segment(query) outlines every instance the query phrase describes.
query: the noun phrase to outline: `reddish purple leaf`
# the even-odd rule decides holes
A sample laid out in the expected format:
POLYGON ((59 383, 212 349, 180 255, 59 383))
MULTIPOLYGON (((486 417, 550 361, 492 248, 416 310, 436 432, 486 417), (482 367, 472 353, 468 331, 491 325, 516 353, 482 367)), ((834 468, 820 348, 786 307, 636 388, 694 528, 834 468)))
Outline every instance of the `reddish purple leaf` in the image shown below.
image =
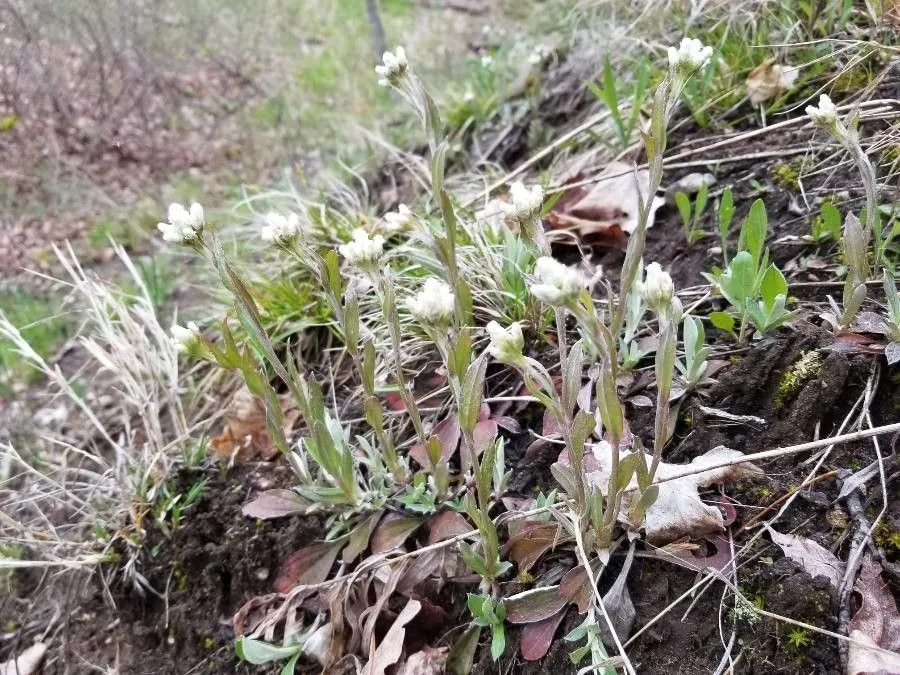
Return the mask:
POLYGON ((463 534, 470 532, 473 528, 465 518, 460 513, 453 511, 443 511, 429 518, 427 522, 429 531, 427 542, 429 545, 441 541, 463 534))
POLYGON ((293 553, 282 563, 279 574, 274 583, 275 590, 280 593, 286 593, 298 585, 311 585, 323 582, 327 577, 338 553, 342 546, 342 541, 317 543, 303 548, 293 553))
POLYGON ((503 599, 507 611, 506 620, 515 624, 523 624, 539 622, 551 617, 558 612, 567 604, 567 600, 559 592, 559 586, 550 586, 532 589, 503 599))
POLYGON ((406 540, 424 521, 420 518, 406 516, 396 513, 389 513, 384 516, 372 535, 370 543, 372 553, 377 554, 392 550, 402 545, 406 540))
MULTIPOLYGON (((437 437, 441 445, 441 456, 444 461, 449 461, 455 452, 459 442, 461 431, 459 425, 458 418, 454 413, 435 425, 432 434, 437 437)), ((432 468, 425 446, 421 443, 417 443, 410 448, 409 455, 422 467, 428 469, 432 468)))
POLYGON ((511 417, 505 416, 499 416, 491 418, 500 427, 513 434, 517 434, 521 433, 521 426, 517 420, 511 417))
POLYGON ((522 630, 520 641, 520 650, 523 657, 526 661, 537 661, 545 656, 551 646, 555 634, 566 613, 565 608, 544 620, 528 624, 522 630))
POLYGON ((494 421, 489 419, 477 422, 473 430, 473 440, 476 453, 480 454, 492 443, 497 436, 498 432, 498 424, 494 421))
POLYGON ((512 535, 504 547, 504 554, 516 562, 519 567, 520 571, 526 571, 532 567, 543 554, 558 544, 569 540, 569 537, 564 535, 558 523, 535 521, 525 521, 516 533, 512 535))
POLYGON ((566 573, 560 581, 559 590, 560 594, 569 602, 576 604, 580 614, 586 613, 590 605, 593 592, 583 565, 579 565, 566 573))

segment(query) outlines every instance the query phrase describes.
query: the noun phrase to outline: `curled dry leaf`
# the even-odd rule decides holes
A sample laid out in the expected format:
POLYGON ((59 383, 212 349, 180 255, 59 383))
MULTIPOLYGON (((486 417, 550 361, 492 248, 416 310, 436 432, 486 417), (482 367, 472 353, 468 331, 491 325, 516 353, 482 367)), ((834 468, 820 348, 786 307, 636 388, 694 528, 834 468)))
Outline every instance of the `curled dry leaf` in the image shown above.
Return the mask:
POLYGON ((814 577, 821 575, 829 579, 835 589, 839 588, 844 572, 844 565, 835 555, 811 539, 790 534, 782 534, 769 527, 768 529, 773 542, 777 544, 788 558, 800 564, 804 571, 814 577))
POLYGON ((702 545, 684 540, 673 542, 657 548, 654 552, 655 556, 671 561, 693 571, 700 571, 710 569, 723 571, 731 565, 733 558, 731 554, 729 539, 720 534, 703 537, 708 552, 704 555, 700 550, 702 545), (710 548, 714 551, 709 553, 710 548))
MULTIPOLYGON (((260 460, 272 460, 278 453, 267 429, 265 407, 260 399, 252 395, 245 386, 235 392, 228 406, 225 427, 221 434, 210 441, 210 448, 218 458, 231 460, 232 456, 237 464, 260 460)), ((284 413, 284 433, 288 434, 299 417, 299 412, 289 397, 279 397, 284 413)))
MULTIPOLYGON (((633 561, 635 548, 632 542, 622 568, 613 584, 602 599, 603 604, 616 635, 623 641, 630 636, 632 627, 636 616, 636 611, 627 588, 626 581, 633 561)), ((604 621, 599 623, 599 627, 602 640, 608 647, 612 647, 616 644, 608 624, 604 621)))
POLYGON ((272 489, 259 494, 250 502, 241 507, 244 516, 263 520, 284 517, 292 515, 305 513, 309 505, 308 501, 293 491, 285 489, 272 489))
MULTIPOLYGON (((663 544, 685 537, 698 537, 724 530, 723 515, 717 507, 704 504, 697 489, 718 483, 724 483, 762 474, 759 468, 749 463, 703 470, 705 466, 713 466, 724 461, 742 457, 743 453, 722 446, 718 446, 693 460, 688 466, 697 469, 697 473, 659 483, 658 499, 647 509, 644 527, 648 541, 655 544, 663 544)), ((592 446, 592 452, 597 468, 586 475, 588 480, 607 494, 611 465, 611 448, 608 442, 603 441, 592 446)), ((664 479, 680 474, 686 466, 661 462, 656 473, 657 479, 664 479)), ((623 501, 622 518, 626 518, 631 499, 637 486, 636 478, 633 476, 623 501)), ((620 450, 620 460, 631 453, 620 450)), ((652 461, 652 456, 646 455, 647 465, 652 461)))
POLYGON ((754 69, 749 75, 746 83, 748 96, 752 105, 757 105, 776 98, 790 90, 795 84, 800 72, 798 67, 784 66, 777 63, 774 58, 770 58, 754 69))
POLYGON ((23 651, 19 656, 15 658, 0 664, 0 675, 33 675, 38 672, 47 650, 46 644, 38 642, 32 645, 23 651))
POLYGON ((361 675, 383 675, 388 667, 396 664, 402 654, 406 633, 406 626, 414 619, 421 609, 421 602, 410 599, 396 618, 379 645, 375 649, 371 659, 361 671, 361 675))
MULTIPOLYGON (((547 219, 551 229, 575 231, 582 239, 590 240, 592 235, 608 235, 613 239, 622 238, 624 234, 630 234, 638 227, 639 213, 639 196, 647 200, 649 189, 649 172, 645 170, 635 170, 634 166, 621 162, 612 162, 604 170, 591 190, 579 200, 571 204, 565 203, 549 213, 547 219)), ((656 210, 665 202, 663 198, 654 196, 647 226, 652 227, 656 210)))
POLYGON ((881 567, 869 557, 865 557, 854 589, 860 594, 862 602, 858 611, 848 624, 848 635, 854 641, 849 644, 847 675, 861 675, 871 673, 900 673, 900 616, 891 590, 881 576, 881 567), (867 646, 895 652, 891 654, 867 648, 867 646))

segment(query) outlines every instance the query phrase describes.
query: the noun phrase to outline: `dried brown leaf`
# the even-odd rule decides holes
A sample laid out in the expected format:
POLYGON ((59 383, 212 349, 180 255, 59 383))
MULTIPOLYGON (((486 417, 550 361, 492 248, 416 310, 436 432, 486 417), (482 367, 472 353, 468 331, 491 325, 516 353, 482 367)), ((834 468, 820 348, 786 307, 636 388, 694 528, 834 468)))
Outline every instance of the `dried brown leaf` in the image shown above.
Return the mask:
POLYGON ((777 64, 774 58, 770 58, 755 68, 749 75, 746 82, 747 91, 751 105, 757 105, 776 98, 790 90, 794 85, 799 75, 799 68, 777 64))
POLYGON ((361 675, 384 675, 387 668, 397 663, 403 650, 407 624, 414 619, 421 609, 420 601, 410 599, 395 620, 380 643, 374 651, 374 655, 361 671, 361 675))
MULTIPOLYGON (((701 470, 696 473, 659 483, 659 494, 657 500, 647 509, 644 526, 648 541, 655 544, 667 543, 685 536, 696 537, 724 530, 724 522, 722 514, 717 507, 704 504, 697 489, 717 483, 726 483, 762 473, 755 465, 748 463, 702 470, 706 466, 713 466, 723 461, 741 457, 743 453, 722 446, 718 446, 693 460, 688 466, 701 470)), ((611 464, 611 448, 609 442, 603 441, 592 446, 592 454, 598 467, 587 475, 588 480, 606 493, 608 489, 611 464)), ((678 475, 686 466, 661 462, 657 470, 656 477, 662 479, 678 475)), ((622 518, 627 517, 628 508, 637 486, 636 477, 632 477, 623 501, 622 518)), ((620 451, 620 460, 631 453, 620 451)), ((648 466, 652 460, 651 455, 645 455, 648 466)))
POLYGON ((800 564, 804 571, 814 577, 822 575, 827 578, 837 590, 840 586, 844 571, 844 565, 835 555, 811 539, 791 534, 782 534, 769 527, 768 529, 773 542, 777 544, 788 558, 800 564))
POLYGON ((427 542, 429 545, 469 532, 473 529, 467 520, 460 513, 453 511, 443 511, 431 517, 427 520, 428 536, 427 542))
POLYGON ((374 529, 379 520, 380 513, 375 513, 370 515, 360 522, 350 533, 348 542, 342 553, 342 561, 346 564, 352 563, 368 546, 374 529))
MULTIPOLYGON (((262 401, 251 394, 249 390, 244 387, 235 392, 228 406, 225 427, 221 434, 210 441, 210 449, 220 459, 233 459, 237 464, 260 460, 273 460, 279 453, 273 442, 267 429, 265 407, 262 401)), ((282 397, 281 402, 284 413, 284 430, 287 435, 299 416, 299 412, 289 397, 282 397)))
POLYGON ((448 648, 444 647, 433 648, 425 645, 422 650, 410 655, 406 661, 398 667, 395 675, 442 675, 445 670, 445 666, 447 659, 448 648))
POLYGON ((518 566, 520 571, 527 571, 535 564, 544 553, 559 544, 569 540, 569 537, 564 535, 559 524, 554 522, 525 521, 510 538, 503 548, 504 554, 514 561, 518 566))
POLYGON ((305 513, 310 503, 292 490, 282 489, 272 489, 259 494, 250 502, 242 507, 243 516, 265 520, 305 513))
POLYGON ((868 556, 863 562, 855 588, 856 592, 860 594, 862 601, 860 608, 848 624, 849 637, 866 645, 896 652, 891 655, 851 642, 849 647, 847 675, 861 675, 871 673, 884 673, 889 674, 900 673, 900 616, 891 590, 881 576, 881 567, 868 556))
MULTIPOLYGON (((620 162, 611 162, 598 177, 597 182, 587 195, 575 203, 552 212, 548 220, 553 229, 568 229, 576 231, 582 238, 611 230, 630 235, 637 227, 639 216, 639 193, 645 200, 648 196, 649 186, 649 172, 645 170, 636 170, 632 165, 620 162)), ((652 227, 656 210, 665 202, 662 198, 654 196, 647 227, 652 227)))

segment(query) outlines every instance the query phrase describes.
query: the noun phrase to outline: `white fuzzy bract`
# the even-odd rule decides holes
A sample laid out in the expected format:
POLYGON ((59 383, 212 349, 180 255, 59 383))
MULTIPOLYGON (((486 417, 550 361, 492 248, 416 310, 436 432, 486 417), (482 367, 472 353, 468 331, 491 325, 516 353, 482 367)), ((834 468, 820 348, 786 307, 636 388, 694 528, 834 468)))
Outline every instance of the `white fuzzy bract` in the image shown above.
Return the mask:
POLYGON ((170 341, 177 351, 183 353, 188 351, 190 347, 199 340, 200 332, 198 325, 194 322, 188 322, 186 327, 176 324, 171 327, 171 336, 170 341))
POLYGON ((408 299, 407 307, 411 315, 418 321, 424 325, 441 326, 448 322, 455 309, 455 296, 449 285, 442 281, 433 277, 426 280, 418 293, 408 299))
POLYGON ((415 217, 412 211, 404 204, 400 204, 397 210, 386 213, 383 218, 386 231, 393 233, 408 230, 415 221, 415 217))
POLYGON ((640 288, 643 297, 648 306, 658 313, 666 310, 671 306, 674 293, 674 284, 669 274, 664 271, 658 263, 652 262, 646 268, 646 277, 640 288))
POLYGON ((699 40, 692 38, 684 38, 678 48, 673 46, 668 48, 668 57, 670 68, 677 72, 686 73, 692 73, 706 66, 709 62, 713 52, 712 47, 706 46, 699 40))
POLYGON ((516 321, 505 330, 497 321, 490 321, 486 327, 491 341, 487 349, 488 353, 498 360, 504 363, 516 363, 522 359, 522 351, 524 347, 524 339, 520 324, 516 321))
POLYGON ((530 293, 540 300, 551 305, 563 305, 576 299, 586 284, 586 280, 579 270, 565 265, 551 257, 543 256, 537 260, 534 271, 535 278, 539 282, 530 286, 530 293))
POLYGON ((540 215, 540 211, 543 203, 543 188, 539 185, 535 185, 529 188, 520 182, 515 182, 510 187, 510 194, 512 201, 512 205, 513 213, 519 221, 525 221, 540 215))
POLYGON ((375 67, 375 71, 379 76, 379 85, 383 86, 396 85, 401 78, 404 77, 408 68, 408 63, 405 51, 402 46, 398 46, 393 54, 389 50, 382 55, 383 63, 375 67))
POLYGON ((813 122, 827 131, 839 141, 846 141, 848 138, 848 130, 839 116, 836 107, 828 95, 820 95, 818 107, 809 105, 806 109, 806 113, 813 122))
POLYGON ((380 235, 376 235, 372 238, 363 230, 358 228, 353 231, 351 241, 338 247, 339 251, 344 258, 352 264, 359 266, 364 266, 375 263, 380 259, 383 254, 384 238, 380 235))
POLYGON ((196 202, 191 205, 189 210, 179 203, 173 203, 168 207, 167 218, 168 222, 159 222, 157 227, 163 235, 163 239, 168 242, 188 242, 196 238, 203 229, 204 223, 204 214, 203 207, 196 202))
POLYGON ((264 241, 273 242, 285 243, 296 237, 299 233, 300 227, 300 221, 297 214, 292 213, 287 216, 274 212, 270 212, 265 215, 263 219, 264 224, 260 232, 260 236, 264 241))

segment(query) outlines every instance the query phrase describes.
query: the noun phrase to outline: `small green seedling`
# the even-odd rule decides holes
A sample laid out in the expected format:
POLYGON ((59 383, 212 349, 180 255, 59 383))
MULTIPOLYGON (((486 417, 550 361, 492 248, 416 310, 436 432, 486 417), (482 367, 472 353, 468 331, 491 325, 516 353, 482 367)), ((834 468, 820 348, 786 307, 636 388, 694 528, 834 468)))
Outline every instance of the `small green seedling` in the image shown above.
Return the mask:
POLYGON ((824 202, 820 208, 820 215, 815 218, 812 224, 811 238, 817 243, 821 243, 840 240, 842 231, 842 224, 840 212, 834 204, 830 202, 824 202))
POLYGON ((733 308, 734 312, 713 312, 709 318, 714 326, 733 334, 737 317, 740 321, 737 339, 744 342, 748 323, 751 322, 760 334, 765 334, 789 321, 794 314, 787 310, 788 285, 786 279, 773 263, 768 263, 769 251, 764 246, 767 227, 767 217, 764 203, 757 199, 751 207, 749 214, 741 229, 737 254, 728 264, 724 271, 714 269, 712 274, 704 274, 708 279, 717 285, 721 293, 733 308))
POLYGON ((473 624, 491 629, 491 656, 494 661, 498 660, 505 650, 506 642, 504 623, 506 615, 506 608, 502 601, 495 604, 489 595, 467 594, 467 605, 474 619, 473 624))
POLYGON ((685 388, 690 391, 705 382, 708 362, 709 348, 705 343, 705 331, 701 319, 685 314, 683 321, 683 331, 684 361, 677 360, 675 364, 681 374, 685 384, 685 388))
POLYGON ((616 82, 616 75, 608 57, 604 61, 602 88, 592 82, 587 83, 589 90, 602 102, 609 108, 617 136, 623 150, 628 148, 632 141, 633 134, 639 122, 640 114, 649 86, 650 66, 646 58, 639 62, 631 92, 631 100, 630 109, 627 117, 623 117, 620 107, 620 92, 616 82))
POLYGON ((734 212, 734 207, 732 191, 730 186, 723 191, 718 203, 717 220, 718 231, 720 239, 724 266, 728 266, 727 240, 734 212))
POLYGON ((688 195, 682 191, 675 194, 675 201, 683 222, 683 227, 688 244, 692 245, 697 241, 705 236, 705 232, 700 229, 699 222, 705 211, 708 201, 708 184, 703 181, 696 195, 693 205, 688 195))

